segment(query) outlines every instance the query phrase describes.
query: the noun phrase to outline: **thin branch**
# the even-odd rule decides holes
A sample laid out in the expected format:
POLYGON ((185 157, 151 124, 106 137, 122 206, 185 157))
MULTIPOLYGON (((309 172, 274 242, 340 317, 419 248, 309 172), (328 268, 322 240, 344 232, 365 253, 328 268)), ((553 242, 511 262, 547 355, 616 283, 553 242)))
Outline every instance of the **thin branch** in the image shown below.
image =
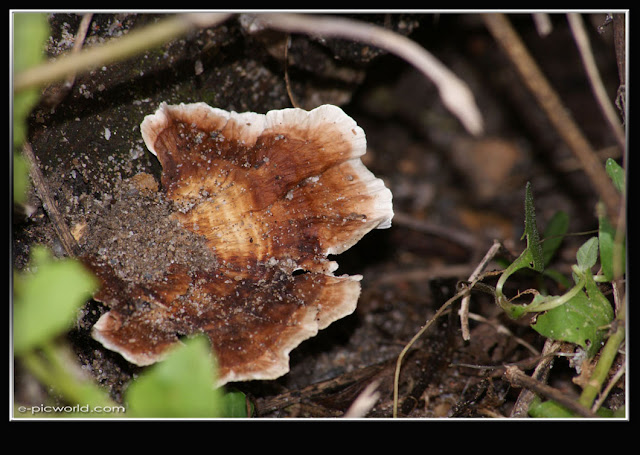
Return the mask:
POLYGON ((626 371, 625 365, 622 365, 616 372, 603 390, 598 397, 591 408, 592 411, 595 412, 600 408, 606 399, 609 393, 618 382, 624 375, 626 371))
POLYGON ((593 91, 595 97, 603 113, 613 132, 620 147, 624 152, 626 143, 625 138, 625 133, 612 102, 609 98, 599 73, 591 48, 587 34, 580 14, 576 13, 568 13, 567 18, 583 62, 584 67, 593 91))
POLYGON ((55 202, 49 191, 41 171, 30 144, 27 142, 23 147, 23 153, 29 164, 29 173, 37 193, 42 201, 44 209, 47 213, 66 252, 69 257, 74 257, 77 249, 77 242, 71 233, 62 216, 58 210, 55 202))
MULTIPOLYGON (((556 352, 558 352, 562 346, 562 343, 548 338, 545 342, 541 355, 540 360, 531 377, 542 382, 546 382, 554 361, 556 352)), ((534 392, 528 389, 523 389, 520 393, 512 409, 510 416, 514 418, 526 417, 530 406, 536 396, 534 392)))
POLYGON ((539 36, 544 38, 549 35, 552 31, 553 27, 548 13, 533 13, 532 16, 535 25, 539 36))
MULTIPOLYGON (((67 75, 64 83, 59 86, 51 85, 44 90, 42 95, 44 104, 47 108, 54 109, 68 94, 75 83, 77 74, 73 72, 67 75)), ((72 54, 76 54, 80 52, 82 48, 91 22, 93 17, 93 13, 86 13, 83 16, 77 32, 75 38, 73 49, 71 51, 72 54)))
POLYGON ((412 282, 430 280, 434 278, 459 278, 469 274, 472 269, 472 265, 465 263, 466 264, 437 265, 420 268, 413 268, 404 270, 392 271, 386 271, 375 279, 375 285, 381 285, 391 284, 399 282, 412 282))
POLYGON ((613 223, 617 218, 621 198, 604 170, 604 166, 591 146, 528 51, 505 15, 497 13, 482 14, 485 23, 493 36, 512 61, 526 86, 534 96, 555 129, 581 163, 586 173, 607 207, 607 212, 613 223))
POLYGON ((512 386, 526 388, 534 392, 558 403, 579 416, 591 418, 598 417, 592 411, 569 397, 563 392, 526 375, 517 367, 509 365, 506 369, 505 376, 512 386))
MULTIPOLYGON (((462 299, 459 314, 461 323, 462 335, 463 340, 467 341, 470 339, 469 322, 468 324, 469 314, 470 294, 466 294, 462 299)), ((469 282, 473 282, 477 280, 487 265, 497 253, 501 246, 500 242, 494 240, 493 244, 471 275, 468 280, 469 282)))
POLYGON ((210 27, 222 22, 228 18, 231 14, 221 13, 189 13, 187 14, 173 15, 155 24, 135 30, 124 36, 110 40, 106 44, 95 46, 77 53, 69 53, 55 60, 25 70, 15 75, 14 80, 14 93, 30 88, 44 85, 59 81, 71 74, 77 74, 88 71, 94 68, 128 58, 180 36, 198 27, 210 27))
MULTIPOLYGON (((83 16, 76 36, 72 53, 76 53, 80 52, 82 48, 91 22, 93 17, 93 13, 87 13, 83 15, 83 16)), ((72 87, 75 81, 76 77, 76 73, 70 73, 65 82, 65 86, 68 88, 72 87)))
POLYGON ((478 136, 483 130, 483 121, 472 92, 467 85, 420 45, 406 37, 378 26, 344 18, 296 14, 260 14, 252 16, 247 28, 249 32, 256 32, 266 28, 275 29, 292 33, 304 33, 315 36, 349 39, 377 47, 400 57, 413 65, 432 81, 438 89, 444 105, 456 116, 470 133, 478 136))
MULTIPOLYGON (((627 69, 626 60, 627 50, 626 27, 627 18, 626 14, 616 13, 618 14, 613 14, 613 27, 614 45, 618 70, 620 85, 624 87, 627 79, 626 75, 627 69)), ((626 119, 625 111, 622 109, 622 114, 626 119)))
POLYGON ((291 86, 289 74, 289 56, 288 52, 291 44, 291 36, 292 35, 288 34, 284 48, 284 73, 286 89, 292 106, 296 108, 300 106, 298 104, 296 101, 292 91, 291 86))

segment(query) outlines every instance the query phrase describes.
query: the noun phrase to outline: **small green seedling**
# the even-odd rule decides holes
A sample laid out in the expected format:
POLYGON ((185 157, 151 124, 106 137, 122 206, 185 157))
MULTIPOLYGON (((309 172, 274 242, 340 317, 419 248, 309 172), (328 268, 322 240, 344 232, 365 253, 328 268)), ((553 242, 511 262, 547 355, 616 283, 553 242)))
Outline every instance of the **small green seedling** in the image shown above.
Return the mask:
MULTIPOLYGON (((516 319, 527 313, 537 314, 531 327, 542 335, 550 339, 570 342, 583 349, 588 358, 595 358, 596 354, 600 354, 589 381, 585 385, 578 403, 589 409, 601 389, 625 336, 624 327, 625 312, 623 303, 616 315, 611 303, 603 293, 598 284, 610 282, 622 278, 625 264, 625 235, 613 227, 599 203, 599 223, 598 236, 591 237, 578 249, 572 271, 573 285, 569 280, 561 279, 560 274, 545 270, 568 228, 568 218, 560 212, 550 220, 543 243, 539 239, 530 184, 527 183, 525 201, 525 229, 523 237, 527 237, 527 247, 515 261, 507 267, 500 277, 495 292, 496 303, 512 318, 516 319), (560 295, 546 295, 535 289, 528 291, 535 296, 530 303, 522 305, 512 303, 503 293, 503 287, 509 277, 517 271, 525 268, 544 273, 567 285, 568 290, 560 295)), ((537 417, 573 417, 572 413, 555 402, 538 400, 530 409, 530 415, 537 417)), ((607 160, 606 170, 618 190, 623 194, 625 189, 624 171, 614 160, 607 160)), ((597 409, 599 416, 618 416, 607 409, 597 409)))
POLYGON ((526 306, 512 304, 506 297, 503 292, 504 285, 509 277, 519 270, 526 268, 539 272, 544 271, 544 256, 536 223, 535 211, 530 183, 527 182, 525 196, 525 228, 522 238, 527 238, 527 247, 515 261, 508 266, 506 270, 502 273, 496 286, 495 294, 496 302, 511 318, 516 319, 520 317, 527 312, 526 306))

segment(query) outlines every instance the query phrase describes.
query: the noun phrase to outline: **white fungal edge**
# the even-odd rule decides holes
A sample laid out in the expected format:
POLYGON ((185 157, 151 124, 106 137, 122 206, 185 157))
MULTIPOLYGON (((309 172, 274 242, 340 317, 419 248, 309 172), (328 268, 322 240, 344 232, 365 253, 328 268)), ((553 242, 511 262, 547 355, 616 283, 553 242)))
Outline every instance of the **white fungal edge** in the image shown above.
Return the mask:
MULTIPOLYGON (((239 113, 212 107, 203 102, 187 104, 169 105, 163 102, 154 114, 146 116, 141 125, 143 139, 151 153, 157 156, 154 146, 157 135, 170 124, 167 113, 173 110, 193 115, 194 121, 203 120, 210 116, 221 117, 228 120, 234 120, 234 135, 242 135, 247 146, 254 144, 259 136, 266 130, 273 129, 277 130, 288 125, 312 129, 327 123, 335 125, 345 141, 351 142, 352 155, 348 160, 357 176, 367 188, 365 193, 373 195, 373 207, 364 222, 372 225, 365 233, 374 228, 382 229, 389 228, 393 217, 392 194, 381 179, 376 177, 362 162, 360 157, 366 153, 366 135, 360 126, 339 107, 332 105, 323 105, 309 111, 297 108, 289 108, 269 111, 265 114, 250 112, 239 113)), ((229 382, 257 379, 275 379, 285 374, 290 370, 289 355, 301 342, 314 336, 333 322, 351 314, 356 308, 360 293, 360 283, 362 275, 345 276, 340 277, 347 280, 350 284, 344 288, 340 304, 332 307, 336 312, 321 312, 320 308, 310 308, 301 321, 300 330, 275 352, 265 353, 265 360, 270 358, 276 362, 269 362, 269 367, 251 374, 238 374, 232 371, 217 380, 219 387, 229 382)), ((327 248, 324 255, 338 254, 348 249, 360 240, 361 236, 353 238, 348 244, 333 245, 327 248)), ((150 363, 160 359, 129 358, 123 354, 127 360, 140 365, 150 363)), ((332 276, 338 264, 330 260, 325 273, 332 276)), ((94 334, 94 338, 107 345, 94 334)))

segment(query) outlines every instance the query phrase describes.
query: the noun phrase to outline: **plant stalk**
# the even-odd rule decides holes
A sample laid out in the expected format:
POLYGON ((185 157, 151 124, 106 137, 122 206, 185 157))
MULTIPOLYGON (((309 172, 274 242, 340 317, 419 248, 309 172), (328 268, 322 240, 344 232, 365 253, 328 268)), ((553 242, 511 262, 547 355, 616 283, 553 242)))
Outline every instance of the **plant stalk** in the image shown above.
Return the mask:
POLYGON ((605 382, 619 349, 625 338, 625 307, 624 303, 620 306, 619 314, 615 321, 616 329, 612 335, 608 339, 601 351, 597 364, 579 399, 579 403, 590 409, 605 382))

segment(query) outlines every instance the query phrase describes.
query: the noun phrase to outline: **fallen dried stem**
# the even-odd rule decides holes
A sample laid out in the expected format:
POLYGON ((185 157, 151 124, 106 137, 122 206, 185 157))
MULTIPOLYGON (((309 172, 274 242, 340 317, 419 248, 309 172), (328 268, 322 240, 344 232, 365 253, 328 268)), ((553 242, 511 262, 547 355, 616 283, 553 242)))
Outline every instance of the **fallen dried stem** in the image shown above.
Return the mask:
MULTIPOLYGON (((293 14, 262 14, 252 16, 254 20, 249 30, 259 30, 266 27, 289 32, 301 32, 313 35, 351 39, 378 47, 399 56, 412 64, 434 82, 446 107, 457 116, 468 131, 476 135, 483 132, 483 123, 481 114, 475 103, 473 94, 466 84, 417 43, 401 35, 377 26, 346 19, 293 14)), ((231 15, 222 13, 191 13, 172 16, 156 24, 134 31, 123 37, 78 53, 65 55, 57 60, 33 67, 16 75, 14 81, 14 91, 18 92, 27 88, 44 85, 93 68, 130 57, 147 49, 182 35, 196 27, 209 27, 225 21, 231 15)))
MULTIPOLYGON (((83 46, 93 15, 92 13, 87 13, 83 15, 83 16, 76 35, 73 50, 72 48, 72 53, 76 53, 80 52, 83 46)), ((65 85, 68 89, 74 84, 76 77, 76 73, 71 73, 67 78, 65 85)))
POLYGON ((287 37, 286 42, 284 48, 284 73, 286 90, 291 103, 294 108, 298 108, 300 107, 295 98, 292 91, 288 69, 289 65, 289 56, 288 52, 291 44, 291 37, 290 33, 287 37))
POLYGON ((399 225, 417 231, 442 238, 457 243, 465 248, 472 249, 478 245, 478 240, 474 235, 462 230, 458 230, 453 227, 440 224, 419 219, 407 213, 396 211, 393 219, 394 225, 399 225))
POLYGON ((29 163, 29 173, 34 185, 36 192, 39 196, 48 215, 58 235, 60 241, 68 256, 74 257, 77 249, 77 243, 59 211, 56 203, 49 191, 39 166, 29 142, 23 146, 23 154, 29 163))
POLYGON ((625 375, 626 369, 625 365, 622 365, 611 378, 604 389, 601 392, 597 400, 595 400, 591 408, 592 411, 595 412, 601 407, 608 395, 611 390, 622 378, 625 375))
POLYGON ((349 39, 377 47, 400 57, 413 65, 432 81, 438 89, 443 103, 461 122, 469 132, 475 135, 481 134, 483 130, 482 116, 475 102, 473 94, 467 85, 420 45, 406 37, 378 26, 345 18, 296 14, 256 14, 246 21, 250 32, 258 32, 265 28, 275 29, 291 33, 303 33, 316 36, 349 39))
MULTIPOLYGON (((476 268, 470 276, 468 281, 473 282, 479 279, 481 274, 487 265, 497 253, 502 245, 495 239, 493 244, 476 268)), ((470 338, 469 324, 468 322, 469 316, 470 294, 466 294, 462 299, 461 305, 459 313, 461 323, 462 335, 463 340, 468 341, 470 338)))
MULTIPOLYGON (((58 87, 52 86, 45 88, 42 96, 44 103, 48 108, 53 109, 68 95, 76 81, 76 72, 67 74, 65 82, 58 87)), ((91 22, 93 17, 93 13, 87 13, 83 15, 74 40, 74 45, 71 51, 72 54, 76 54, 80 52, 82 48, 91 22)))
POLYGON ((566 16, 582 59, 584 67, 593 91, 595 97, 602 111, 605 118, 609 124, 621 149, 624 151, 626 142, 625 137, 625 133, 612 102, 608 97, 592 52, 588 37, 580 14, 576 13, 570 13, 566 16))
POLYGON ((534 96, 555 129, 581 163, 585 172, 589 178, 607 207, 607 212, 613 223, 617 220, 621 199, 618 193, 604 170, 604 166, 556 93, 524 45, 522 41, 504 14, 491 13, 483 15, 484 22, 493 36, 512 61, 526 86, 534 96))
POLYGON ((598 417, 592 411, 569 397, 563 392, 526 375, 517 366, 506 366, 505 378, 515 387, 521 387, 526 388, 548 399, 553 400, 579 416, 591 418, 598 417))
MULTIPOLYGON (((555 354, 561 349, 563 343, 548 339, 547 339, 545 343, 538 363, 531 377, 544 383, 547 379, 555 358, 555 354)), ((515 418, 519 418, 526 417, 530 406, 536 396, 534 392, 528 389, 522 389, 511 411, 510 417, 515 418)))

